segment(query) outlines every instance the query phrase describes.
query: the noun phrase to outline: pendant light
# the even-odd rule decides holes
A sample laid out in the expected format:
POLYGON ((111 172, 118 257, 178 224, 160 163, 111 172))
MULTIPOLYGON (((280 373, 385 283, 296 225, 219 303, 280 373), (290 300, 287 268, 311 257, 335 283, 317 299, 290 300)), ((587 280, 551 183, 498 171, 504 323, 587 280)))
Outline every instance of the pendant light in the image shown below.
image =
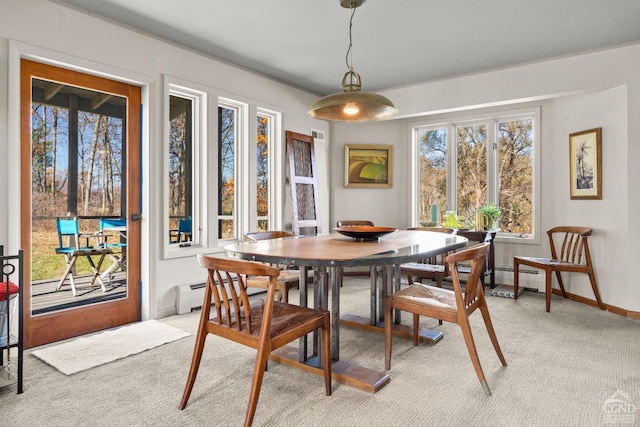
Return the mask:
POLYGON ((356 8, 362 5, 365 0, 339 0, 342 7, 351 9, 351 15, 349 27, 349 45, 345 59, 348 70, 342 80, 342 91, 324 97, 315 102, 307 113, 312 117, 319 119, 333 121, 372 121, 388 119, 396 115, 398 111, 394 104, 386 97, 374 93, 362 92, 362 84, 360 74, 353 70, 352 60, 350 64, 350 54, 352 46, 352 40, 351 29, 356 8))

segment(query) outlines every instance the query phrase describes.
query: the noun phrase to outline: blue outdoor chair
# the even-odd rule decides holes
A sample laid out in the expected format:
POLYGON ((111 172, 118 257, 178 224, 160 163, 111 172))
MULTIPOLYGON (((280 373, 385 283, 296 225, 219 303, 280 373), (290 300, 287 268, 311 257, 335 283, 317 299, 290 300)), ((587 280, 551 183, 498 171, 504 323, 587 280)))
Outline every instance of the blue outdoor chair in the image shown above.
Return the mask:
POLYGON ((187 242, 192 240, 192 221, 191 217, 186 219, 180 219, 178 225, 178 229, 170 230, 170 242, 172 243, 187 242))
POLYGON ((110 249, 113 253, 107 255, 114 262, 101 276, 101 278, 107 278, 111 281, 111 273, 115 272, 118 268, 123 271, 126 271, 126 255, 127 241, 126 243, 127 221, 123 218, 107 218, 101 217, 99 224, 99 235, 103 236, 104 240, 100 242, 100 247, 106 248, 110 249), (114 234, 116 240, 108 241, 114 234))
POLYGON ((67 278, 69 276, 73 296, 76 296, 77 292, 74 276, 75 265, 79 257, 86 257, 93 273, 90 284, 91 287, 97 279, 104 293, 106 288, 100 276, 100 269, 104 260, 105 256, 112 253, 111 249, 104 247, 95 247, 89 244, 90 237, 96 237, 96 235, 79 234, 78 223, 77 218, 57 218, 56 222, 58 235, 59 245, 54 251, 58 254, 64 254, 66 263, 66 269, 55 291, 59 291, 67 278), (97 264, 93 261, 92 256, 100 256, 97 264), (80 238, 84 239, 84 246, 80 245, 80 238))

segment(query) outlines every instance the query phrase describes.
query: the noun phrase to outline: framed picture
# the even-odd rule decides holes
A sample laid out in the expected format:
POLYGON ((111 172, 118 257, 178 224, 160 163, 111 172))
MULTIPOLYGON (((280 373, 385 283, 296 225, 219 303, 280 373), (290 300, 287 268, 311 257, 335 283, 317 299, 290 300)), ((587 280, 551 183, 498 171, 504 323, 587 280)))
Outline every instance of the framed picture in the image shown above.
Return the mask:
POLYGON ((570 156, 570 199, 602 199, 601 152, 601 134, 602 128, 597 128, 569 134, 570 156))
POLYGON ((392 187, 392 168, 393 160, 392 153, 393 147, 390 145, 371 145, 360 144, 356 145, 345 145, 345 160, 344 187, 375 188, 379 188, 392 187))

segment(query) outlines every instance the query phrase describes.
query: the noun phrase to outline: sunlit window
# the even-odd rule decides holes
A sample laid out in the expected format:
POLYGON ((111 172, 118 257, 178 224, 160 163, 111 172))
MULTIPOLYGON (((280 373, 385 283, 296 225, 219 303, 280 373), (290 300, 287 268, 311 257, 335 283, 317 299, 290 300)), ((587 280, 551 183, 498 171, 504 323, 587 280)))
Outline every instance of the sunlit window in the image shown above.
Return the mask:
POLYGON ((498 228, 500 236, 533 237, 535 233, 535 206, 534 181, 535 177, 534 158, 537 134, 536 129, 539 112, 537 108, 526 112, 502 112, 491 115, 484 114, 480 120, 470 116, 454 118, 431 125, 427 124, 413 125, 415 162, 414 223, 421 226, 441 225, 448 211, 455 211, 461 227, 475 229, 475 214, 481 206, 496 205, 501 213, 498 228))

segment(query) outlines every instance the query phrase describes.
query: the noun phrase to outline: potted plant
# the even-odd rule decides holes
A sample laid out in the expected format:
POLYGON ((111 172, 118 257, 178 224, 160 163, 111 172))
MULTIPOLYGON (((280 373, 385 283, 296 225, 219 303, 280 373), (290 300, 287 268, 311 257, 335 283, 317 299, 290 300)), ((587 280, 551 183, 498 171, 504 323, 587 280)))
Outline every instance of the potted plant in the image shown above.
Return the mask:
POLYGON ((477 212, 481 213, 483 215, 484 223, 484 230, 492 230, 497 228, 499 219, 501 215, 501 212, 499 207, 493 204, 491 204, 480 207, 477 212))

